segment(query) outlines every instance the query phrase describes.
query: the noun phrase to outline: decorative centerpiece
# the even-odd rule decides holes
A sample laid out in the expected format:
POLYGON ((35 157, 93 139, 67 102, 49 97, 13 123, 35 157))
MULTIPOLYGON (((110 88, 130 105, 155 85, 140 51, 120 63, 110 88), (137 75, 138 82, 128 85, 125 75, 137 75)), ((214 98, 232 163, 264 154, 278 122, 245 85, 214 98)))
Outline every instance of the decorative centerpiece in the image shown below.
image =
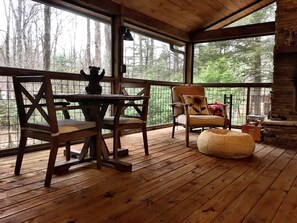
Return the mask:
POLYGON ((101 94, 102 92, 102 88, 99 83, 103 78, 105 74, 105 70, 103 69, 101 73, 99 75, 100 67, 90 66, 89 66, 90 73, 88 76, 82 69, 80 72, 81 75, 89 82, 85 89, 88 94, 101 94))

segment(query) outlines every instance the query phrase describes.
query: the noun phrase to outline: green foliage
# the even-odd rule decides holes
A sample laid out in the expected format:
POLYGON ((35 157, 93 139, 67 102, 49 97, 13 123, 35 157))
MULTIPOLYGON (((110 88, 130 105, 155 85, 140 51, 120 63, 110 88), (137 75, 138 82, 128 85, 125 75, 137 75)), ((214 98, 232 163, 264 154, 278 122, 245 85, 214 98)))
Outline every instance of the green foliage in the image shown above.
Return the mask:
POLYGON ((236 64, 231 62, 231 61, 226 59, 225 57, 222 57, 217 60, 213 61, 207 61, 205 66, 203 67, 199 76, 197 77, 196 82, 213 83, 227 83, 225 82, 231 83, 235 82, 234 83, 239 81, 238 74, 237 76, 235 71, 233 73, 234 67, 231 66, 236 66, 236 64))
POLYGON ((150 126, 171 123, 172 119, 172 111, 170 105, 171 101, 171 97, 170 88, 168 87, 156 86, 152 86, 150 95, 151 95, 149 103, 148 120, 148 125, 150 126))
MULTIPOLYGON (((237 82, 248 83, 272 82, 273 66, 273 58, 274 36, 262 36, 260 37, 247 38, 212 42, 197 44, 195 45, 194 54, 194 83, 233 83, 237 82)), ((275 9, 275 5, 270 5, 270 6, 256 12, 233 24, 231 26, 242 25, 272 21, 275 9)))
POLYGON ((273 66, 273 51, 274 41, 273 36, 266 36, 264 37, 258 37, 233 40, 221 41, 199 44, 195 45, 194 74, 194 82, 199 83, 230 83, 241 82, 245 83, 250 82, 256 83, 265 82, 272 82, 273 66), (217 78, 212 78, 217 75, 217 78))
POLYGON ((1 128, 11 126, 16 126, 18 122, 18 116, 17 112, 16 105, 15 101, 13 101, 5 99, 0 99, 0 124, 1 128))
POLYGON ((80 68, 75 67, 75 63, 71 61, 72 60, 68 58, 64 55, 61 55, 57 56, 53 56, 52 60, 53 62, 52 66, 54 71, 65 72, 73 73, 73 72, 77 73, 79 69, 80 68))
MULTIPOLYGON (((151 38, 137 33, 133 33, 134 42, 125 43, 124 48, 124 62, 127 66, 127 72, 124 77, 141 79, 161 81, 182 82, 183 80, 184 58, 183 54, 176 53, 170 50, 170 44, 156 40, 151 38)), ((181 47, 181 50, 184 51, 184 47, 181 47)))
POLYGON ((229 25, 228 27, 231 27, 245 25, 249 24, 262 23, 272 21, 276 20, 275 19, 276 2, 266 7, 251 14, 229 25))

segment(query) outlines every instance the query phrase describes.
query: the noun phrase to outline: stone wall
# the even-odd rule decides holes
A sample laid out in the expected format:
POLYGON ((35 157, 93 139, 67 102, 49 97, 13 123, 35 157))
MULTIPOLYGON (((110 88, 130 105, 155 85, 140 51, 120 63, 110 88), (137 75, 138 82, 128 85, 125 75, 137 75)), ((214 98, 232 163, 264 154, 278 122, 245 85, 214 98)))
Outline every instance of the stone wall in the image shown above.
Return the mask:
MULTIPOLYGON (((271 113, 270 117, 271 121, 297 121, 297 41, 297 0, 277 0, 276 23, 274 62, 274 76, 271 103, 271 113)), ((297 142, 296 133, 296 125, 290 125, 292 126, 269 123, 268 125, 264 125, 264 141, 275 139, 275 141, 293 141, 297 142)))
POLYGON ((263 131, 264 137, 264 142, 269 143, 271 142, 276 143, 296 143, 297 141, 297 121, 288 121, 268 120, 264 120, 266 121, 262 122, 262 126, 264 127, 264 133, 263 131))
POLYGON ((275 49, 274 73, 272 101, 271 115, 272 119, 293 120, 297 120, 296 103, 296 87, 295 82, 297 85, 297 1, 289 0, 277 0, 276 22, 275 49))

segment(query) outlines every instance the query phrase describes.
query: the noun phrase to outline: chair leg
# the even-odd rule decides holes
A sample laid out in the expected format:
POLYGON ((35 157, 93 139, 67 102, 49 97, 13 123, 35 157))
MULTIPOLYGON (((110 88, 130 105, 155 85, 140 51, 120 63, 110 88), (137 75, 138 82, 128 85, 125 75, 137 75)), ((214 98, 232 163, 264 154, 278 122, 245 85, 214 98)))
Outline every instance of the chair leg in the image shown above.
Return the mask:
POLYGON ((71 157, 70 142, 71 141, 67 141, 66 144, 66 161, 69 161, 71 157))
POLYGON ((227 129, 228 127, 229 126, 225 123, 223 127, 223 129, 227 129))
POLYGON ((186 127, 185 139, 186 141, 186 147, 189 147, 189 129, 190 128, 186 127))
POLYGON ((20 171, 21 167, 24 154, 27 141, 27 137, 25 136, 25 132, 23 131, 21 131, 21 135, 20 138, 18 151, 17 156, 15 168, 15 172, 14 170, 15 175, 19 175, 20 173, 20 171))
POLYGON ((121 141, 122 131, 119 131, 118 138, 118 149, 122 148, 121 143, 121 141))
POLYGON ((145 155, 149 155, 148 144, 147 133, 146 126, 143 126, 142 129, 143 138, 145 153, 145 155))
POLYGON ((58 150, 59 146, 59 145, 58 141, 54 139, 51 144, 51 147, 49 157, 47 169, 45 181, 44 186, 46 187, 50 187, 52 176, 54 172, 55 163, 58 150))
POLYGON ((101 169, 102 165, 101 158, 101 148, 102 150, 100 143, 101 145, 101 136, 102 135, 98 134, 96 136, 96 157, 97 165, 97 169, 101 169))
POLYGON ((174 138, 175 130, 175 123, 173 121, 172 134, 172 138, 174 138))
POLYGON ((120 136, 121 134, 119 129, 114 129, 113 132, 113 157, 115 160, 118 159, 118 149, 121 148, 120 136))

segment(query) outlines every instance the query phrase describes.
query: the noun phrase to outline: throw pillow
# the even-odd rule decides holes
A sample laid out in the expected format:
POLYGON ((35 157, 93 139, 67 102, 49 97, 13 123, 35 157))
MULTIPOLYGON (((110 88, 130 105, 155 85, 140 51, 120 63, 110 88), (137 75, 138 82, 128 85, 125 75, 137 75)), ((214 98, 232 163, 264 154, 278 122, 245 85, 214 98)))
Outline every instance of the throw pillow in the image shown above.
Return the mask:
MULTIPOLYGON (((211 114, 219 116, 224 117, 223 111, 223 107, 222 104, 224 103, 218 102, 213 103, 215 104, 208 105, 208 109, 211 114)), ((226 124, 229 125, 231 124, 231 120, 227 118, 226 120, 226 124)))
POLYGON ((204 115, 208 115, 210 114, 208 110, 207 101, 205 96, 199 95, 181 95, 182 102, 189 105, 188 114, 191 115, 201 114, 204 115))
POLYGON ((223 113, 222 106, 221 104, 223 103, 217 102, 213 103, 215 104, 208 105, 208 108, 211 113, 211 114, 221 116, 223 117, 224 116, 223 113))

